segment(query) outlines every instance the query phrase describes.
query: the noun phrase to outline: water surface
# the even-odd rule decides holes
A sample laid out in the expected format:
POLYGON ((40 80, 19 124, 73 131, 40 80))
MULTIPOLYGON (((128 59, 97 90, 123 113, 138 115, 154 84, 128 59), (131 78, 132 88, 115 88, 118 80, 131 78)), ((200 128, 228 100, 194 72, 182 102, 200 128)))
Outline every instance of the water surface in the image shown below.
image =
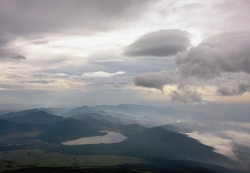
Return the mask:
POLYGON ((107 144, 116 143, 124 141, 126 139, 128 139, 122 134, 110 131, 100 131, 102 132, 106 132, 108 133, 104 136, 100 136, 88 137, 80 138, 75 140, 69 141, 62 143, 64 145, 78 145, 95 144, 102 144, 100 143, 107 144))

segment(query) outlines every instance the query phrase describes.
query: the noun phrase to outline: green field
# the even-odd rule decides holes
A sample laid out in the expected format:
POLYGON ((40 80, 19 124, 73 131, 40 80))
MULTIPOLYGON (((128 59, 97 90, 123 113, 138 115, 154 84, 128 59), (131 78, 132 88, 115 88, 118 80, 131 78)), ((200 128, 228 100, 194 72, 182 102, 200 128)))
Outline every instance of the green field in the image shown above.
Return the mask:
POLYGON ((79 167, 108 166, 112 166, 122 164, 131 164, 144 163, 141 159, 129 157, 116 156, 112 155, 67 155, 62 153, 56 152, 47 152, 42 150, 34 149, 25 149, 21 150, 14 150, 4 151, 0 152, 0 172, 27 167, 33 166, 40 167, 79 167))

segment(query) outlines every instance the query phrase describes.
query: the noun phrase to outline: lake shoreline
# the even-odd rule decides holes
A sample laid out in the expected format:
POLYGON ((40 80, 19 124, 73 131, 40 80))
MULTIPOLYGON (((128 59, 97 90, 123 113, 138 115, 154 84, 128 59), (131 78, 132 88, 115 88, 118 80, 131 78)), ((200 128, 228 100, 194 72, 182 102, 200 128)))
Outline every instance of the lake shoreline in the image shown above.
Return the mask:
POLYGON ((65 142, 61 143, 64 145, 81 145, 98 144, 108 144, 121 142, 127 139, 124 135, 116 132, 110 131, 101 131, 99 132, 104 132, 108 133, 104 136, 96 136, 80 138, 78 139, 65 142))

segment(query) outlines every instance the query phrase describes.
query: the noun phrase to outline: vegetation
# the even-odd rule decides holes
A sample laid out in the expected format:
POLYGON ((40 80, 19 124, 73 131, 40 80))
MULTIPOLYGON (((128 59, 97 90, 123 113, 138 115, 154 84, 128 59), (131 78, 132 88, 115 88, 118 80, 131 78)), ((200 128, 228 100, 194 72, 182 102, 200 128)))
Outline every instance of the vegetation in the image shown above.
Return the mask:
POLYGON ((18 150, 4 151, 0 152, 0 171, 11 170, 30 167, 76 167, 80 168, 84 167, 103 166, 109 166, 121 164, 133 164, 144 163, 141 159, 129 157, 125 157, 110 155, 80 155, 82 156, 76 155, 69 155, 57 152, 48 152, 41 150, 27 149, 22 150, 18 150))

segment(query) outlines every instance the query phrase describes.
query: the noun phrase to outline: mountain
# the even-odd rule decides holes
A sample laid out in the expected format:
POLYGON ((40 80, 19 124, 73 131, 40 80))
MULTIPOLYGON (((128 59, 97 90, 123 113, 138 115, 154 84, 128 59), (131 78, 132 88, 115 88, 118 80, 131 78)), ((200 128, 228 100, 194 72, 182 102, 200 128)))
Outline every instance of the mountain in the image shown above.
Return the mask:
POLYGON ((89 113, 91 114, 82 114, 74 116, 72 117, 74 118, 90 125, 101 131, 108 130, 112 129, 119 124, 122 124, 118 122, 120 121, 115 119, 116 118, 101 115, 93 113, 89 113))
POLYGON ((108 112, 114 112, 128 115, 139 116, 144 116, 163 115, 171 115, 175 114, 180 111, 179 110, 169 106, 167 107, 160 107, 150 106, 140 105, 126 104, 123 104, 114 106, 110 105, 105 105, 93 106, 93 108, 94 108, 108 112))
POLYGON ((193 131, 191 130, 178 128, 172 125, 168 124, 164 125, 159 126, 169 131, 175 132, 190 133, 193 131))
POLYGON ((12 122, 23 123, 40 124, 51 124, 66 120, 62 117, 49 114, 43 111, 38 111, 40 112, 34 112, 26 114, 28 115, 19 116, 11 118, 8 118, 7 120, 12 122))
POLYGON ((36 132, 45 130, 48 127, 45 125, 37 125, 26 123, 18 123, 10 122, 5 120, 1 120, 0 118, 0 135, 7 135, 12 133, 16 133, 31 132, 36 132))
POLYGON ((132 125, 124 126, 121 129, 122 134, 126 136, 128 139, 119 144, 116 144, 120 151, 119 155, 120 154, 128 155, 129 153, 135 157, 163 157, 168 159, 189 160, 194 160, 214 164, 223 164, 227 163, 227 166, 234 163, 231 160, 217 153, 213 152, 213 148, 202 144, 198 142, 198 141, 183 134, 178 133, 169 131, 161 127, 148 128, 135 124, 132 125))
POLYGON ((69 111, 69 109, 63 108, 39 108, 40 111, 43 111, 53 115, 61 116, 62 115, 69 111))
POLYGON ((114 117, 106 115, 102 115, 95 113, 87 113, 85 114, 80 114, 72 116, 72 117, 76 119, 83 120, 87 117, 88 117, 98 120, 106 120, 106 121, 118 123, 118 124, 121 123, 121 119, 114 117))
POLYGON ((67 141, 72 140, 83 137, 97 136, 101 136, 107 134, 105 133, 99 132, 96 128, 88 124, 72 118, 69 118, 64 121, 56 123, 52 125, 44 132, 39 135, 39 138, 43 141, 51 143, 59 143, 67 141))
POLYGON ((177 121, 178 119, 182 119, 183 113, 178 109, 168 106, 162 107, 150 106, 140 105, 126 104, 122 104, 120 105, 115 105, 117 106, 111 105, 105 105, 93 106, 92 108, 98 109, 109 113, 117 114, 126 115, 130 117, 131 118, 129 119, 134 121, 134 123, 138 123, 144 125, 148 127, 158 126, 177 121))
POLYGON ((145 126, 150 127, 157 126, 171 122, 175 122, 178 118, 179 114, 177 109, 170 107, 156 107, 152 106, 136 105, 129 105, 121 104, 123 105, 112 106, 104 105, 94 106, 92 107, 84 106, 73 109, 63 115, 65 117, 72 117, 76 115, 82 114, 86 114, 95 113, 101 115, 114 117, 124 124, 129 124, 138 123, 145 126))
POLYGON ((89 117, 91 113, 92 114, 91 117, 95 119, 102 119, 107 120, 113 122, 119 123, 128 124, 136 123, 135 118, 127 115, 115 113, 116 112, 107 112, 91 107, 85 106, 81 106, 83 107, 78 107, 71 110, 63 115, 61 116, 66 117, 73 117, 77 119, 79 119, 80 116, 77 118, 78 115, 82 115, 89 114, 89 117))
POLYGON ((13 112, 11 113, 16 112, 17 112, 17 111, 9 109, 10 110, 0 110, 0 118, 1 116, 2 115, 7 114, 13 112))
POLYGON ((20 111, 14 111, 8 110, 10 111, 4 111, 7 113, 3 114, 5 113, 0 114, 0 118, 10 118, 22 116, 26 115, 30 113, 42 111, 46 112, 50 114, 59 116, 66 113, 66 112, 70 110, 62 108, 61 108, 37 108, 33 109, 20 111))
POLYGON ((17 117, 27 115, 27 114, 35 112, 39 112, 39 110, 37 109, 29 109, 31 110, 27 110, 16 112, 12 112, 5 114, 1 116, 0 117, 1 118, 3 119, 17 117))
POLYGON ((71 117, 75 115, 82 114, 92 113, 96 113, 100 110, 94 109, 96 108, 89 107, 85 105, 85 106, 75 108, 63 114, 64 117, 71 117))

